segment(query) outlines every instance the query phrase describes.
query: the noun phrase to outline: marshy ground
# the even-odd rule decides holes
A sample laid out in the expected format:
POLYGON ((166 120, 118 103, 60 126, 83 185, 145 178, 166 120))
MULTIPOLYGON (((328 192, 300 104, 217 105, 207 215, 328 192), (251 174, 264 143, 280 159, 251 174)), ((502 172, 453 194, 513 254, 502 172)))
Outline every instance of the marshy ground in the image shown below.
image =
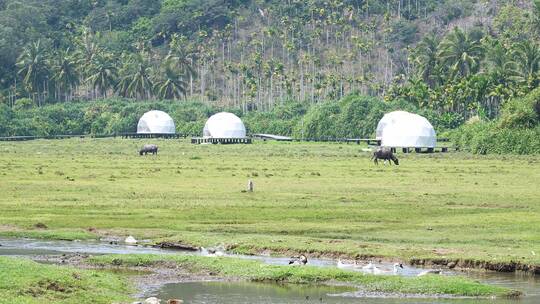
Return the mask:
POLYGON ((399 154, 401 166, 372 165, 369 154, 356 144, 258 142, 252 145, 192 145, 184 141, 100 139, 71 139, 0 144, 0 236, 64 239, 89 239, 102 237, 131 235, 151 243, 168 242, 205 246, 221 244, 239 253, 306 253, 310 256, 379 258, 419 263, 434 263, 491 268, 506 267, 535 271, 540 270, 540 190, 537 186, 540 176, 540 156, 474 156, 462 153, 407 155, 399 154), (149 141, 160 146, 159 156, 138 156, 137 149, 149 141), (243 192, 249 179, 254 180, 255 192, 243 192))

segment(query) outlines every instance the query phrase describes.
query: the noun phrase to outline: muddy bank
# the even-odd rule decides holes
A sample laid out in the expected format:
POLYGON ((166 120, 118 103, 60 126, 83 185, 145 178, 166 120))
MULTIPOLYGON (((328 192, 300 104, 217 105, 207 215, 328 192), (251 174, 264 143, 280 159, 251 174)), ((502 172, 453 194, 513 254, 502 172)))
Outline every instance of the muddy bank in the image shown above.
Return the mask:
MULTIPOLYGON (((518 261, 502 262, 497 262, 467 259, 422 258, 422 259, 413 258, 409 259, 401 259, 398 257, 384 257, 373 255, 369 255, 359 253, 355 255, 346 254, 341 252, 334 252, 309 250, 305 251, 285 250, 278 250, 266 248, 254 248, 242 253, 253 255, 277 255, 292 256, 302 254, 306 254, 313 258, 339 260, 375 261, 381 263, 406 262, 412 266, 429 267, 466 270, 468 269, 493 271, 498 272, 517 272, 519 271, 535 275, 540 275, 540 265, 535 265, 524 263, 518 261)), ((234 251, 239 245, 225 245, 228 250, 234 251)))
POLYGON ((462 269, 477 269, 501 272, 513 272, 520 271, 536 275, 540 275, 540 265, 532 265, 519 262, 499 262, 483 261, 467 259, 410 259, 409 263, 414 266, 431 267, 437 266, 440 267, 445 267, 451 269, 457 268, 462 269))
POLYGON ((93 269, 110 271, 125 274, 129 279, 135 288, 136 292, 133 296, 135 298, 140 298, 149 294, 167 284, 172 284, 192 282, 221 282, 238 281, 233 279, 221 277, 213 273, 201 271, 194 273, 190 270, 179 267, 176 263, 172 262, 164 261, 156 263, 151 266, 134 266, 116 265, 105 266, 88 263, 87 259, 92 257, 92 255, 84 254, 60 254, 58 255, 43 255, 33 256, 32 260, 42 263, 61 265, 67 265, 82 269, 93 269))

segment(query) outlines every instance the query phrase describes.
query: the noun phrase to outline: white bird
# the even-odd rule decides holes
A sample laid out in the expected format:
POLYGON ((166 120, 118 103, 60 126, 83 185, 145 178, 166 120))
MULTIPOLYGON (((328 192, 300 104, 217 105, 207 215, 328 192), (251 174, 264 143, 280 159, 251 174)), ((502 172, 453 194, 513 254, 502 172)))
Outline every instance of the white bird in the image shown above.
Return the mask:
POLYGON ((400 263, 395 263, 393 266, 393 273, 396 274, 400 273, 403 268, 404 268, 402 264, 400 263))
POLYGON ((423 271, 416 276, 424 276, 430 274, 441 274, 441 270, 427 270, 423 271))
POLYGON ((384 275, 397 274, 403 269, 403 265, 399 263, 395 263, 393 266, 393 269, 388 269, 380 268, 376 266, 371 262, 367 265, 362 267, 363 272, 371 273, 377 275, 384 275))
POLYGON ((142 303, 147 304, 160 304, 161 302, 161 300, 155 297, 152 297, 148 298, 142 303))
POLYGON ((126 244, 133 245, 137 244, 137 240, 132 236, 131 235, 127 237, 124 241, 126 244))

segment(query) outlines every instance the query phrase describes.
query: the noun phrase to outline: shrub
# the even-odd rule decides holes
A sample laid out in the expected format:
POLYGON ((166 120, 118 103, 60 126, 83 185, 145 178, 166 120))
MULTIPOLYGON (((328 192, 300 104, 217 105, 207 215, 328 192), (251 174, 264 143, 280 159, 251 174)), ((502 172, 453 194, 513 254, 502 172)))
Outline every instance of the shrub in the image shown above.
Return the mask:
POLYGON ((518 98, 512 99, 505 103, 501 111, 500 126, 503 128, 531 128, 537 125, 540 120, 540 89, 536 89, 523 98, 518 98))
POLYGON ((14 105, 13 108, 16 111, 20 111, 24 110, 29 109, 35 106, 35 103, 29 98, 21 98, 16 100, 14 105))

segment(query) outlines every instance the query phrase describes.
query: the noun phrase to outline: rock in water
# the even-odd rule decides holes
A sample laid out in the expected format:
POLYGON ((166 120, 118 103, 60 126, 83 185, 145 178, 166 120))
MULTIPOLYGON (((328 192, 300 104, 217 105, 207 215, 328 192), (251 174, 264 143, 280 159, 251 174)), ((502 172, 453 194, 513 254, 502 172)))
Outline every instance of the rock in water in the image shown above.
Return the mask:
POLYGON ((148 298, 142 303, 147 304, 160 304, 161 302, 161 300, 155 297, 152 297, 148 298))
POLYGON ((130 235, 130 236, 127 237, 124 242, 127 244, 129 244, 134 245, 132 244, 137 244, 137 241, 134 237, 130 235))
POLYGON ((167 302, 167 304, 182 304, 184 303, 183 300, 177 299, 169 299, 167 302))

